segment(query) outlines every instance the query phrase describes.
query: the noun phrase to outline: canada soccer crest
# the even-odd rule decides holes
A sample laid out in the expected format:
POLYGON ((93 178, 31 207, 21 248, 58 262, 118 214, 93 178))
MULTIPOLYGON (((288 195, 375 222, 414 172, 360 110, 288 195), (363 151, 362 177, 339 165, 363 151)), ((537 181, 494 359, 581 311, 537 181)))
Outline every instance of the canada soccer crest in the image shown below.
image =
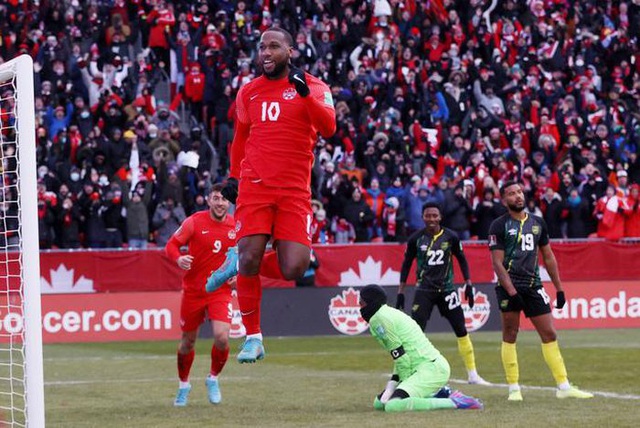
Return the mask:
POLYGON ((367 330, 368 326, 365 320, 361 317, 359 301, 359 292, 350 286, 348 289, 343 291, 338 295, 332 298, 328 310, 329 319, 336 330, 347 335, 357 335, 367 330))
POLYGON ((228 238, 232 240, 235 240, 236 238, 236 232, 233 228, 232 230, 229 230, 228 234, 228 238))
POLYGON ((288 88, 283 91, 283 99, 287 100, 291 100, 294 99, 297 93, 295 89, 291 88, 288 88))
MULTIPOLYGON (((465 319, 465 326, 469 332, 476 331, 486 324, 490 317, 491 307, 489 299, 486 294, 481 292, 476 288, 475 290, 474 307, 470 308, 466 302, 462 303, 465 319)), ((464 287, 459 287, 458 292, 461 302, 464 295, 464 287)))

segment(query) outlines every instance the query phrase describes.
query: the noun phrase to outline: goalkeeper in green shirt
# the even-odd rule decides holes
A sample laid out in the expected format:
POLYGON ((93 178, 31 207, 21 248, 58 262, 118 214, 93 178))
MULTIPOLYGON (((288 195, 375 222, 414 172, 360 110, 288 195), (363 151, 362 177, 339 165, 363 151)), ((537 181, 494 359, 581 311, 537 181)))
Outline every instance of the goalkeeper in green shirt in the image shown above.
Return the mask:
POLYGON ((379 285, 369 285, 360 290, 360 311, 363 318, 369 323, 371 334, 390 354, 394 361, 393 374, 384 391, 374 399, 374 409, 392 412, 419 410, 458 409, 482 409, 483 405, 478 399, 464 395, 459 390, 449 394, 447 384, 450 374, 450 364, 431 343, 415 321, 403 312, 386 305, 387 299, 385 291, 379 285))

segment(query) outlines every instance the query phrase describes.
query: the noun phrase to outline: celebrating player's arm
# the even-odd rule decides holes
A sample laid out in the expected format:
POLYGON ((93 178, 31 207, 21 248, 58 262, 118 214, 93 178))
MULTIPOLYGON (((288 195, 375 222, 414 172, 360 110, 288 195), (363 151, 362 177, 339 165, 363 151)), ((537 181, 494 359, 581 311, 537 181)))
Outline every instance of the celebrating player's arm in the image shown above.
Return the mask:
POLYGON ((181 254, 180 248, 187 245, 193 234, 194 229, 193 220, 190 216, 182 224, 171 237, 166 246, 165 250, 170 259, 177 263, 180 268, 184 270, 190 270, 193 262, 193 256, 189 254, 181 254))
POLYGON ((290 71, 288 76, 289 82, 293 84, 297 92, 303 99, 313 126, 322 136, 326 138, 330 137, 335 133, 336 129, 335 111, 330 90, 326 84, 313 76, 307 74, 302 70, 290 64, 290 71))

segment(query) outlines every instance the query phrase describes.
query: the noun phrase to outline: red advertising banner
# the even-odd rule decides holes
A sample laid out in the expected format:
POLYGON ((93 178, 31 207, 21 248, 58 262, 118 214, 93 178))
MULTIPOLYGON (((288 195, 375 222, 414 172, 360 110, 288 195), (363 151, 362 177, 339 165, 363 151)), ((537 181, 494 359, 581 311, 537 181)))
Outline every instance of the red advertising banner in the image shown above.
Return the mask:
MULTIPOLYGON (((564 282, 563 287, 567 297, 567 303, 563 309, 553 309, 554 326, 558 329, 624 328, 640 328, 640 281, 591 281, 589 282, 564 282)), ((555 292, 552 284, 545 284, 545 288, 552 300, 555 307, 555 292)), ((528 330, 533 330, 533 326, 529 320, 522 317, 521 328, 528 330)))
MULTIPOLYGON (((41 256, 41 288, 43 293, 82 293, 180 290, 183 272, 159 250, 142 251, 99 251, 43 252, 41 256)), ((398 285, 405 246, 396 244, 369 244, 365 245, 331 245, 314 247, 320 264, 316 277, 316 286, 357 286, 375 283, 386 285, 398 285)), ((640 279, 640 245, 603 242, 572 244, 552 244, 560 269, 563 281, 617 281, 640 279)), ((494 274, 487 245, 467 244, 464 250, 469 263, 472 281, 476 283, 494 282, 494 274)), ((263 287, 294 287, 294 282, 276 281, 263 278, 263 287)), ((16 262, 2 263, 0 254, 0 276, 9 269, 15 275, 16 262)), ((456 283, 463 282, 458 267, 454 270, 456 283)), ((546 271, 541 265, 542 280, 549 280, 546 271)), ((414 282, 415 263, 409 278, 409 284, 414 282)))
POLYGON ((42 296, 43 340, 46 343, 69 342, 96 342, 179 339, 181 332, 179 326, 180 292, 153 292, 147 293, 48 295, 42 296))

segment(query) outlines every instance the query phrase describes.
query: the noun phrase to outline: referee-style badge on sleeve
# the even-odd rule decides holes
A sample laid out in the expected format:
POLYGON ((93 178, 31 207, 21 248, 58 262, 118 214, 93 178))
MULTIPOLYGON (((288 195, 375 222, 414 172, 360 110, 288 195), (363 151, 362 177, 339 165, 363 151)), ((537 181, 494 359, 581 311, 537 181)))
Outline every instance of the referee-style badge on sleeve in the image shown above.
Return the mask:
POLYGON ((383 326, 381 325, 380 325, 376 327, 376 332, 379 337, 384 337, 385 333, 385 330, 383 326))
POLYGON ((540 234, 540 226, 536 225, 532 226, 532 230, 531 228, 533 234, 536 235, 540 234))

